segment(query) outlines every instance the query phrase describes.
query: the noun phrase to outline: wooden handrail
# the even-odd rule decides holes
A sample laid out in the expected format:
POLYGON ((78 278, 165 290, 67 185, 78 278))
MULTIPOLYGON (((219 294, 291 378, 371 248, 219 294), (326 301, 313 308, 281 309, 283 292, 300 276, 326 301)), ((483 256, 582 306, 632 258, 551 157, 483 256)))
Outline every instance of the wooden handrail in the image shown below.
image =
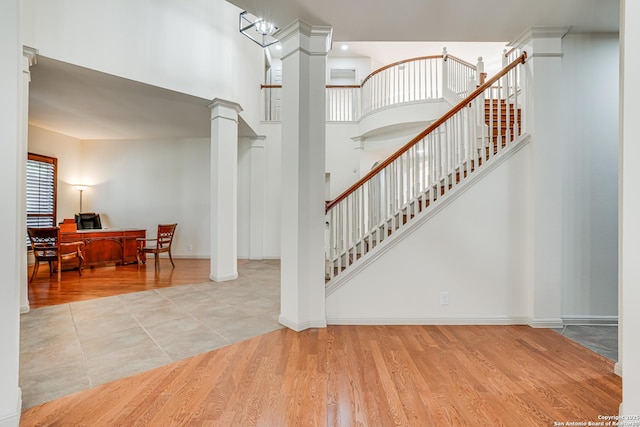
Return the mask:
POLYGON ((361 186, 396 160, 414 145, 436 129, 453 116, 467 106, 473 100, 519 64, 525 64, 527 56, 525 51, 521 55, 490 79, 485 82, 450 110, 388 158, 373 169, 358 181, 336 198, 326 204, 325 212, 327 212, 341 201, 346 198, 361 186))
POLYGON ((447 55, 445 59, 445 60, 452 59, 457 62, 467 66, 471 68, 475 69, 477 68, 476 65, 474 65, 466 61, 452 55, 448 54, 447 55))
POLYGON ((385 70, 395 66, 403 64, 409 62, 428 59, 436 59, 443 58, 443 55, 430 55, 432 56, 427 56, 412 58, 400 61, 386 65, 376 70, 371 73, 362 81, 361 86, 363 86, 370 78, 379 73, 385 70))
POLYGON ((508 51, 504 53, 504 57, 507 57, 508 58, 512 52, 516 51, 517 49, 518 48, 514 47, 512 48, 508 51))

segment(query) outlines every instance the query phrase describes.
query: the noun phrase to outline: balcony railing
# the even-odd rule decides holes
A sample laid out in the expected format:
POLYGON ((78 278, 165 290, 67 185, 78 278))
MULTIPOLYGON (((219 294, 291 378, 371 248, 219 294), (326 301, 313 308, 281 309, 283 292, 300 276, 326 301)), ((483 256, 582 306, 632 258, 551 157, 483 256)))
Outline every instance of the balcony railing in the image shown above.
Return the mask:
MULTIPOLYGON (((408 102, 443 99, 454 105, 468 95, 478 81, 482 82, 482 62, 475 66, 447 53, 445 48, 442 55, 427 56, 403 60, 380 68, 365 78, 361 85, 327 85, 326 100, 326 120, 332 122, 357 121, 363 116, 379 109, 408 102)), ((263 103, 263 120, 268 121, 280 121, 282 85, 262 85, 263 103)))

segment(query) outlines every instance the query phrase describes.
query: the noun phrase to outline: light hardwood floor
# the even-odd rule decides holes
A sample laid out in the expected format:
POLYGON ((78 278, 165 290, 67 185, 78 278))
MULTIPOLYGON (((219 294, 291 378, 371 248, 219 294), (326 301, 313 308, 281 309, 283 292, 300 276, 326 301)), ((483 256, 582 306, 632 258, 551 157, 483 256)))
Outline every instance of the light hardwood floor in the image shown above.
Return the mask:
MULTIPOLYGON (((43 264, 39 270, 38 276, 29 285, 29 299, 31 308, 35 308, 86 300, 154 289, 191 284, 209 282, 210 264, 210 259, 175 259, 176 268, 172 269, 167 258, 161 257, 161 271, 155 272, 152 257, 150 264, 138 269, 136 264, 118 266, 114 265, 84 269, 82 277, 78 275, 76 271, 63 271, 61 282, 57 282, 55 274, 51 277, 47 265, 43 264)), ((241 259, 239 265, 248 262, 241 259)), ((31 267, 28 273, 30 278, 31 267)))
MULTIPOLYGON (((550 330, 516 326, 331 326, 298 333, 282 329, 39 405, 22 412, 21 426, 87 425, 92 426, 255 426, 553 426, 555 422, 580 421, 598 421, 599 415, 617 415, 621 396, 621 379, 613 374, 613 362, 550 330)), ((137 272, 135 266, 114 267, 110 279, 108 269, 94 269, 83 276, 83 280, 71 286, 77 275, 68 271, 59 285, 42 272, 38 280, 46 281, 32 294, 51 296, 50 301, 80 300, 110 292, 129 292, 181 284, 183 271, 187 282, 208 275, 208 260, 180 260, 175 271, 163 270, 157 275, 151 271, 137 272), (94 279, 98 290, 86 285, 94 279)))
POLYGON ((613 362, 580 346, 552 331, 521 326, 331 326, 325 329, 299 332, 283 329, 50 402, 24 411, 21 425, 158 426, 468 426, 553 426, 554 422, 597 421, 599 416, 617 414, 621 396, 621 379, 612 373, 613 362))

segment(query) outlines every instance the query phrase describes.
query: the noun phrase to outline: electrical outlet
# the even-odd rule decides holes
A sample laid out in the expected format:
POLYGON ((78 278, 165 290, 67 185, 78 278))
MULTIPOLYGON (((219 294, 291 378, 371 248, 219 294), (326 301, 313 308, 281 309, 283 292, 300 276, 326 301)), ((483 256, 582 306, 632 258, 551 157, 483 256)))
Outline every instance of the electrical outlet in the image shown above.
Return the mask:
POLYGON ((441 292, 440 293, 440 304, 443 305, 448 305, 449 303, 449 296, 448 292, 443 292, 445 291, 441 292))
POLYGON ((192 244, 188 244, 187 247, 187 251, 192 251, 193 249, 193 248, 192 244))

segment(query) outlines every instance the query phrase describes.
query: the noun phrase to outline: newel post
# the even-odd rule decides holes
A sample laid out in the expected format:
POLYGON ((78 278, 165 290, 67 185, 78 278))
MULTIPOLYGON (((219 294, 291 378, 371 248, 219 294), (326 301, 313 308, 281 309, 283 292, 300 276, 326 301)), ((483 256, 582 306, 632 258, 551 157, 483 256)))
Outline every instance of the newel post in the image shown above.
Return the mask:
POLYGON ((477 84, 478 86, 482 85, 485 81, 487 76, 485 72, 484 62, 482 57, 478 57, 477 60, 476 70, 477 78, 477 84))
POLYGON ((448 92, 449 85, 448 80, 449 74, 448 70, 448 66, 447 55, 448 55, 446 47, 443 47, 442 56, 442 97, 445 98, 445 93, 448 92))

